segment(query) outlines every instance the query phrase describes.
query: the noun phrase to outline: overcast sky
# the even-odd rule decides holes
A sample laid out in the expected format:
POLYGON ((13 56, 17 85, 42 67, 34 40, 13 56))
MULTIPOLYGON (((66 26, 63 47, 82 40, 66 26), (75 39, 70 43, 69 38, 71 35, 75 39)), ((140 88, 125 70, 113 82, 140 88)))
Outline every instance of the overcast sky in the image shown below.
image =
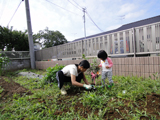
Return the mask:
MULTIPOLYGON (((65 37, 68 41, 72 41, 76 39, 84 37, 84 24, 83 13, 82 8, 86 8, 87 15, 85 13, 86 21, 86 36, 92 35, 110 30, 115 29, 119 27, 124 24, 126 24, 144 19, 160 15, 160 0, 29 0, 31 19, 32 29, 33 33, 37 33, 40 30, 44 30, 47 26, 51 30, 55 31, 57 30, 61 32, 65 37)), ((25 2, 21 0, 0 0, 0 26, 6 27, 9 23, 9 27, 13 26, 14 30, 24 31, 27 27, 26 19, 25 2), (20 3, 20 5, 16 13, 15 12, 18 6, 20 3), (14 17, 11 16, 15 13, 14 17)))

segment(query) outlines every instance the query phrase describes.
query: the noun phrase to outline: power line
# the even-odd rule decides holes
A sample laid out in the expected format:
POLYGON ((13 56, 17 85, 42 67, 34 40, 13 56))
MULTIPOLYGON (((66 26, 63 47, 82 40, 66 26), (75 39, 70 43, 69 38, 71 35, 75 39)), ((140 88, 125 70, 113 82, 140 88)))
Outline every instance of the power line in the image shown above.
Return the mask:
POLYGON ((68 0, 68 2, 69 2, 78 9, 81 10, 80 8, 79 8, 71 2, 68 0))
POLYGON ((23 1, 25 0, 22 0, 19 4, 13 15, 10 20, 7 26, 9 26, 9 24, 17 11, 19 7, 22 2, 23 1))
MULTIPOLYGON (((104 31, 100 29, 92 19, 89 14, 85 11, 86 9, 81 7, 78 3, 73 0, 71 0, 75 2, 77 6, 81 8, 82 8, 83 12, 87 14, 90 19, 98 29, 102 32, 104 31)), ((76 7, 75 5, 68 0, 70 3, 76 7)), ((84 22, 85 24, 85 19, 84 22)), ((78 8, 78 9, 79 9, 80 8, 78 8)), ((85 15, 85 14, 84 13, 84 15, 85 15)))
POLYGON ((78 3, 73 0, 77 5, 78 6, 81 8, 82 8, 78 3))
MULTIPOLYGON (((58 5, 57 5, 54 3, 50 1, 46 0, 48 2, 62 9, 72 13, 77 15, 79 14, 77 14, 66 9, 58 5)), ((79 15, 79 16, 80 16, 81 15, 79 15)))
POLYGON ((86 13, 90 19, 98 29, 102 32, 104 31, 100 29, 92 19, 88 13, 87 11, 86 13))

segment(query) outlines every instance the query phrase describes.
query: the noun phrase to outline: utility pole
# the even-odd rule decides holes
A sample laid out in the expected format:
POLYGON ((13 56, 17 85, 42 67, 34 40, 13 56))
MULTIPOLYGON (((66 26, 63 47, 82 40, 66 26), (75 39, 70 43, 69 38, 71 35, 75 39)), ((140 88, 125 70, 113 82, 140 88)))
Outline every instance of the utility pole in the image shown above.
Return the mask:
MULTIPOLYGON (((86 34, 85 21, 85 16, 86 8, 83 8, 84 16, 83 14, 84 22, 84 30, 85 40, 86 38, 86 34)), ((82 40, 82 57, 83 55, 83 38, 82 40)))
POLYGON ((30 56, 31 68, 34 69, 35 69, 35 56, 34 49, 33 40, 32 31, 31 20, 30 16, 29 1, 27 0, 25 0, 26 14, 27 22, 28 34, 29 44, 30 56))

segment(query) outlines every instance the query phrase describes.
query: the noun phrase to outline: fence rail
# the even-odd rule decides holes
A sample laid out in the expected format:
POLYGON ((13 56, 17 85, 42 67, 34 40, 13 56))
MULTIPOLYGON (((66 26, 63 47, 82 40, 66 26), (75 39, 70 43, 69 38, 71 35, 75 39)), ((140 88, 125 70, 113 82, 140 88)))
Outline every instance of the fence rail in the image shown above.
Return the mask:
POLYGON ((17 59, 30 59, 30 55, 29 51, 0 51, 0 54, 4 55, 8 57, 9 57, 10 61, 11 60, 14 59, 12 60, 17 59))

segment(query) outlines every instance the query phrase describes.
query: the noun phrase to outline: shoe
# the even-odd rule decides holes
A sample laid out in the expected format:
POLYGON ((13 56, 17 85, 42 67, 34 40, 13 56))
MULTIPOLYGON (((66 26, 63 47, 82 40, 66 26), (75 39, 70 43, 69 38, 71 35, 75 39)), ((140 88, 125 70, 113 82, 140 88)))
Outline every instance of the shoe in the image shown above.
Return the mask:
POLYGON ((115 83, 110 83, 112 84, 108 85, 109 89, 110 88, 115 85, 113 84, 115 83))
POLYGON ((62 87, 61 89, 61 93, 62 95, 66 95, 67 94, 66 90, 62 87))

